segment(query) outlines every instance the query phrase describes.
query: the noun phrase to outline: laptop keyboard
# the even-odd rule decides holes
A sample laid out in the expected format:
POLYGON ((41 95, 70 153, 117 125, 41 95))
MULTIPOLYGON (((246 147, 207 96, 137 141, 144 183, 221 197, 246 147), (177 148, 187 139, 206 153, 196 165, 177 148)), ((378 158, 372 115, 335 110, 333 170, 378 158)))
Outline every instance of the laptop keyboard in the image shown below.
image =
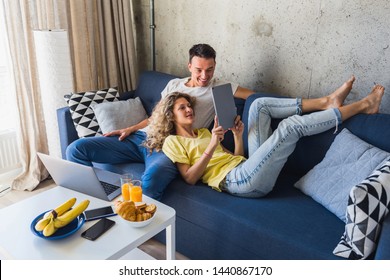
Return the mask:
POLYGON ((103 187, 106 194, 108 195, 110 194, 119 188, 118 186, 111 184, 106 182, 100 181, 103 187))

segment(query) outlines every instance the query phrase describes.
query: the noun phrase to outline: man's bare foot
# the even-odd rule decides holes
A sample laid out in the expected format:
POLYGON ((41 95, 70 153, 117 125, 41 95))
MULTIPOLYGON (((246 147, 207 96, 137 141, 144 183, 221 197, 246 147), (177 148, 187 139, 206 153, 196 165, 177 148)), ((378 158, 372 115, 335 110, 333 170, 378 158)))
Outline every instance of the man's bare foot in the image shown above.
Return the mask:
POLYGON ((326 109, 333 108, 338 108, 342 106, 346 98, 350 92, 352 88, 353 84, 355 80, 355 76, 353 74, 346 82, 332 93, 324 98, 326 98, 326 105, 327 103, 326 109))
POLYGON ((375 85, 369 95, 368 95, 364 98, 360 101, 362 101, 364 105, 362 113, 369 114, 375 114, 379 112, 379 110, 382 98, 383 97, 385 88, 381 85, 375 85))

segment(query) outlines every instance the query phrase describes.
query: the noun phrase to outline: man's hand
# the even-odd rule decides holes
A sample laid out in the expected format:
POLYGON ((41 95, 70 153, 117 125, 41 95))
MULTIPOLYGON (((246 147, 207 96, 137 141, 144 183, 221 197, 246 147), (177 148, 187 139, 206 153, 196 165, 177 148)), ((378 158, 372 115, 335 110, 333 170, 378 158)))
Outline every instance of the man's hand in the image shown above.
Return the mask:
POLYGON ((131 128, 129 127, 127 128, 116 130, 103 134, 103 136, 112 136, 119 135, 118 140, 121 141, 123 140, 133 132, 131 128))

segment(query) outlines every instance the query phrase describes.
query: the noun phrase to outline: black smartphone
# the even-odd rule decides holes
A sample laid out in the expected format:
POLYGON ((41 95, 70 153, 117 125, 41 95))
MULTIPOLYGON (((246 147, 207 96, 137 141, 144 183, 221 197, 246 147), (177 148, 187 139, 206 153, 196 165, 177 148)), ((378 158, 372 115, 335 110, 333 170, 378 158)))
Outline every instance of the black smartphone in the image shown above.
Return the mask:
POLYGON ((116 215, 116 214, 113 209, 112 206, 106 206, 108 207, 103 207, 94 209, 86 210, 84 213, 86 217, 86 221, 90 221, 102 218, 116 215))
POLYGON ((109 229, 115 224, 115 221, 105 218, 103 218, 82 233, 81 236, 89 240, 95 240, 99 237, 109 229))

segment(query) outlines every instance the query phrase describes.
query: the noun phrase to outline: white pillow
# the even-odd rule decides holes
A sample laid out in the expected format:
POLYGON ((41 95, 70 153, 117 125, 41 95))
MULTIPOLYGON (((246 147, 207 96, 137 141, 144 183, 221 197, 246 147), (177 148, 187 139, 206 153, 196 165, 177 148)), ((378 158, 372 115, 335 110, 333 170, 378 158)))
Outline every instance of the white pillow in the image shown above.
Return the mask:
POLYGON ((352 187, 360 182, 369 175, 382 163, 390 157, 390 153, 382 150, 362 140, 351 133, 348 129, 344 128, 336 137, 327 152, 323 160, 299 180, 295 185, 296 187, 332 212, 343 221, 345 222, 345 212, 347 207, 349 194, 352 187))
POLYGON ((123 101, 108 102, 104 103, 96 104, 91 105, 94 112, 99 125, 103 134, 110 132, 114 130, 125 128, 136 124, 143 120, 149 118, 145 110, 139 97, 134 98, 136 99, 130 99, 123 101))

